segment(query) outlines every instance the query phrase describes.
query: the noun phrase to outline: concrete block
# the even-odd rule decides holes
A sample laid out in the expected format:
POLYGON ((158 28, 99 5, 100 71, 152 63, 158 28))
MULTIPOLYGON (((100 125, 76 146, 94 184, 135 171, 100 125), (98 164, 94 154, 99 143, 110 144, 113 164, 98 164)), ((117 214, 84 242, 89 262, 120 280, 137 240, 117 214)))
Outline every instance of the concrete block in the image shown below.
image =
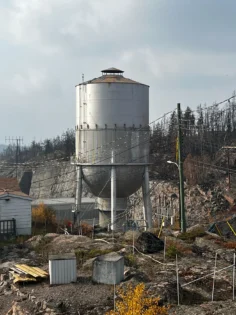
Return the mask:
POLYGON ((97 283, 110 284, 119 284, 124 278, 124 257, 116 253, 110 253, 110 254, 98 256, 94 261, 93 264, 93 281, 97 283))

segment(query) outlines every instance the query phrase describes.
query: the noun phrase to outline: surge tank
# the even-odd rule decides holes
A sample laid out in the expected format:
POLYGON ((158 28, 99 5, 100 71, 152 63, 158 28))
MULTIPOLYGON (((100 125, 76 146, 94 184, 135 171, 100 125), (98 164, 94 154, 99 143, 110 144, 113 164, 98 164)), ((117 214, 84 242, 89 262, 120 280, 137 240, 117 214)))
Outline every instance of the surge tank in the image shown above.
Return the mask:
POLYGON ((126 216, 121 214, 127 209, 127 197, 137 191, 141 186, 144 178, 145 168, 149 162, 149 86, 124 77, 123 71, 115 68, 110 68, 102 71, 102 76, 82 83, 76 86, 76 157, 78 165, 81 167, 81 172, 83 179, 90 188, 92 193, 97 197, 98 207, 100 211, 100 225, 106 225, 111 217, 112 200, 111 196, 115 197, 115 215, 120 223, 126 216), (115 187, 111 184, 115 181, 115 187), (115 171, 112 173, 112 166, 115 171))

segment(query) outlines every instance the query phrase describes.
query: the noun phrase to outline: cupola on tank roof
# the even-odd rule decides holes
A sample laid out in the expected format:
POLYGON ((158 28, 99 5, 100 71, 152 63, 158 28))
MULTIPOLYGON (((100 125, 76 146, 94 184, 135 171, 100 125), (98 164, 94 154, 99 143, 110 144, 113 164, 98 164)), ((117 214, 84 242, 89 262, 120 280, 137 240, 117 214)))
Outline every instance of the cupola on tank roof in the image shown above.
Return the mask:
POLYGON ((106 69, 101 71, 102 73, 107 74, 119 74, 124 73, 124 71, 113 67, 106 69))

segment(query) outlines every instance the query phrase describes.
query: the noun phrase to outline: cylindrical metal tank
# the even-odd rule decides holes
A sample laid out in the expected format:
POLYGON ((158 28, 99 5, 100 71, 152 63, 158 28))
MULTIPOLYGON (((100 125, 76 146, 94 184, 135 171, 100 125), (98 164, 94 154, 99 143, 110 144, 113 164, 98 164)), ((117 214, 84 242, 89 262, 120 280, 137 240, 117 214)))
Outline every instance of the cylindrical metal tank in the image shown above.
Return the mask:
MULTIPOLYGON (((76 157, 78 162, 82 163, 83 178, 95 196, 106 199, 111 197, 111 162, 116 168, 116 198, 126 198, 141 187, 144 173, 144 166, 148 164, 149 160, 149 86, 145 85, 124 77, 121 70, 115 68, 111 68, 102 71, 102 76, 80 84, 76 86, 76 157)), ((106 202, 102 204, 110 204, 106 202)))

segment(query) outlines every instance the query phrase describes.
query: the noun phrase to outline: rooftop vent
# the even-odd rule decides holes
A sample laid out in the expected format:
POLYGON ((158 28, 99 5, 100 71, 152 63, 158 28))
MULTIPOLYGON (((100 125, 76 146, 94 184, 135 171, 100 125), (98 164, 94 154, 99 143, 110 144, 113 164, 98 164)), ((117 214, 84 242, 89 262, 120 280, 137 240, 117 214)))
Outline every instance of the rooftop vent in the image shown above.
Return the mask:
POLYGON ((124 71, 121 70, 113 67, 111 68, 109 68, 101 71, 102 73, 102 75, 123 75, 124 71))

